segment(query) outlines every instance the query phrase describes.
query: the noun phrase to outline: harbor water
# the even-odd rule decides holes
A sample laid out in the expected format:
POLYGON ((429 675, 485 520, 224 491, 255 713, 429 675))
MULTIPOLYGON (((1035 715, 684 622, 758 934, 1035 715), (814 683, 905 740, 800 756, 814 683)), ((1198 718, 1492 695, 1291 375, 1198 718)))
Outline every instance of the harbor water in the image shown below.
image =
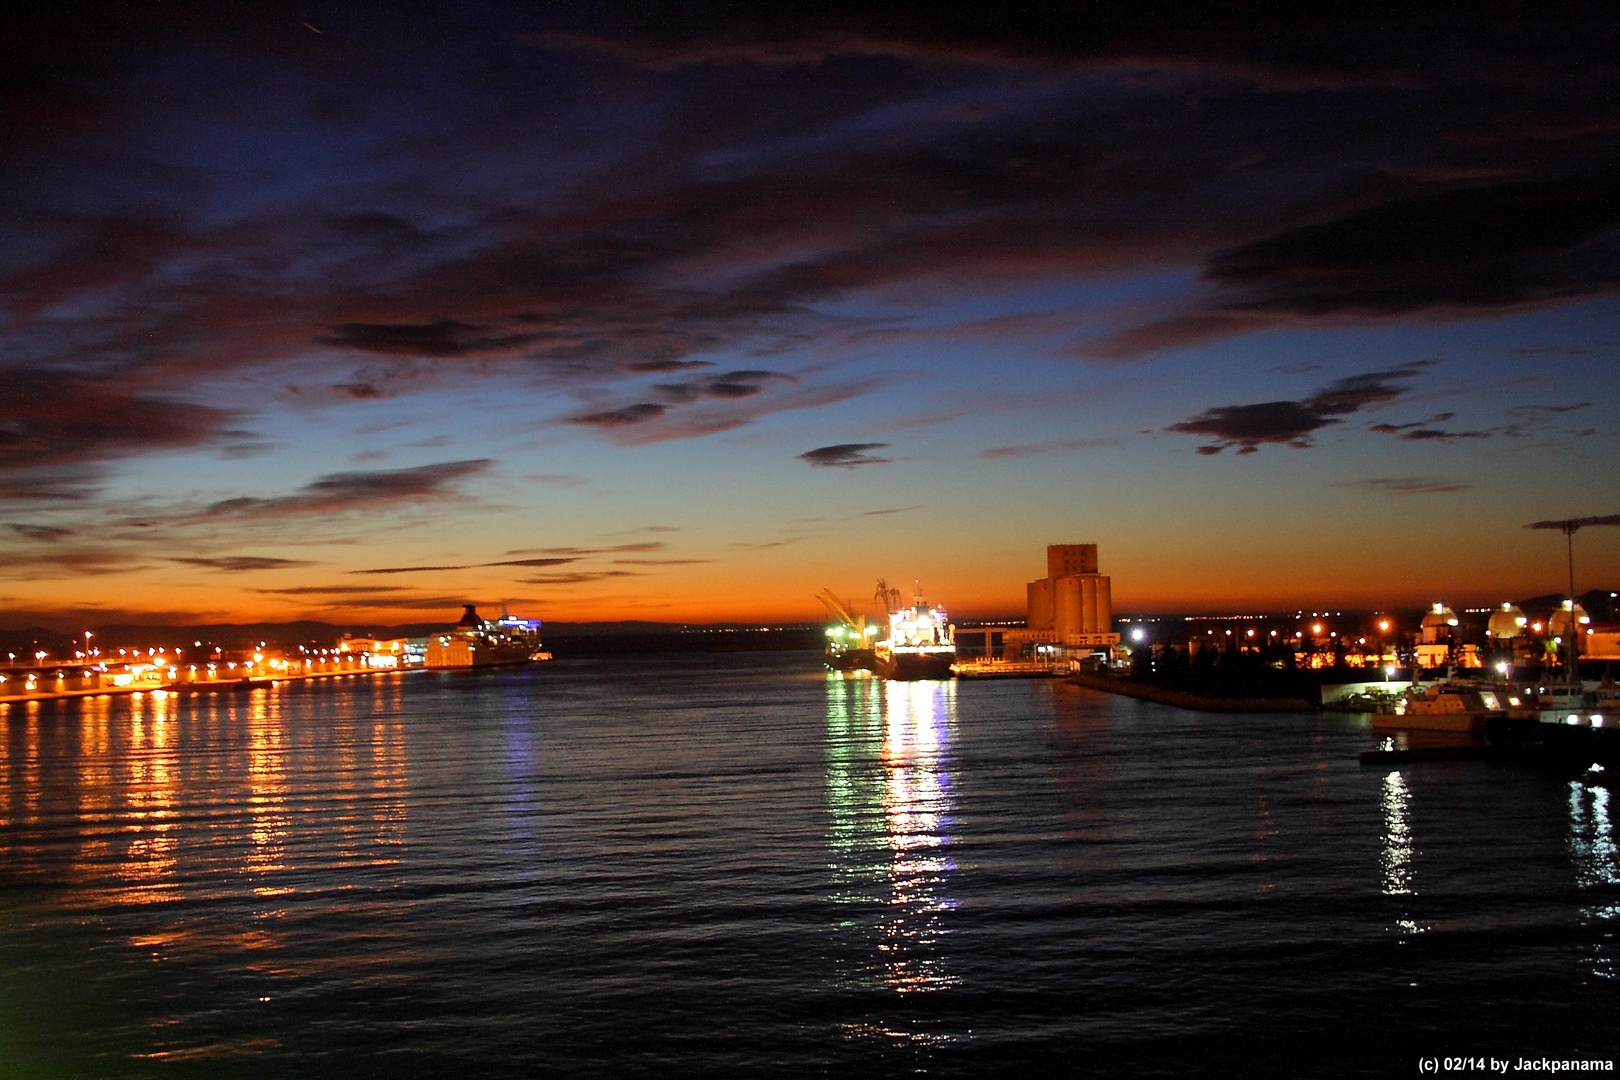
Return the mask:
POLYGON ((1420 1057, 1613 1058, 1620 1021, 1620 855, 1606 774, 1461 760, 1367 769, 1356 755, 1376 743, 1366 716, 1196 713, 1043 680, 903 683, 825 673, 815 653, 563 661, 517 669, 346 678, 257 689, 4 705, 0 714, 0 1072, 13 1077, 1031 1075, 1416 1075, 1420 1057))

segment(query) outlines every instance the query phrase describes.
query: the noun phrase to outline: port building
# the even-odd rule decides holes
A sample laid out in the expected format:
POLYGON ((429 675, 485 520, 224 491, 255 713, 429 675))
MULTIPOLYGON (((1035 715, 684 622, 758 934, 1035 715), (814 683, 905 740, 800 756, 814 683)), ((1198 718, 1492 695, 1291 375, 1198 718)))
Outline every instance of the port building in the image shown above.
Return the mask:
POLYGON ((1100 573, 1097 544, 1064 544, 1047 546, 1047 576, 1028 583, 1026 629, 1005 631, 1003 639, 1008 657, 1037 653, 1085 653, 1111 648, 1119 643, 1121 637, 1114 631, 1111 598, 1111 577, 1100 573))

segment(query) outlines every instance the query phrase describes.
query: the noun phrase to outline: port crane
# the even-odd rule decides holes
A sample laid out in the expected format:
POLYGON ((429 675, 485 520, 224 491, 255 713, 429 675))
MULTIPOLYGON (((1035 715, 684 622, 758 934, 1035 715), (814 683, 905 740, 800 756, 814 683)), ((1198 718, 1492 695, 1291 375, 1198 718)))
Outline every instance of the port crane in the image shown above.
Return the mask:
POLYGON ((843 625, 854 631, 859 642, 858 648, 868 648, 869 630, 865 616, 855 614, 852 605, 840 599, 829 589, 824 589, 816 597, 843 625))

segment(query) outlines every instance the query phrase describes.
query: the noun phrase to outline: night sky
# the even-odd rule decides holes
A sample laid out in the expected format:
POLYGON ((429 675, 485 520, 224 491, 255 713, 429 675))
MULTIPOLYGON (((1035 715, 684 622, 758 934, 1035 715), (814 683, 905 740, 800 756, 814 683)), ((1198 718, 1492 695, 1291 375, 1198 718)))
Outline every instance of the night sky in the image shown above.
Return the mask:
MULTIPOLYGON (((1610 5, 1222 5, 1191 13, 1156 5, 559 5, 153 4, 33 6, 0 34, 0 388, 0 625, 325 619, 344 623, 453 620, 464 600, 544 619, 811 619, 821 587, 864 601, 880 574, 966 615, 1017 612, 1051 542, 1098 542, 1118 609, 1176 611, 1493 602, 1561 589, 1565 541, 1530 521, 1619 512, 1620 25, 1610 5)), ((1576 536, 1578 588, 1620 582, 1620 528, 1576 536)))

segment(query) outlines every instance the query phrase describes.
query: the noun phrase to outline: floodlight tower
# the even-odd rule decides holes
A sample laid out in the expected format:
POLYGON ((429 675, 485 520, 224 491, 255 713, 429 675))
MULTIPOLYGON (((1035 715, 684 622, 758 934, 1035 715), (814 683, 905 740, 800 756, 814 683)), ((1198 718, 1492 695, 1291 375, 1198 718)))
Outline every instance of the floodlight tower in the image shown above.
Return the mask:
POLYGON ((1570 639, 1568 658, 1568 674, 1572 681, 1578 678, 1578 663, 1580 640, 1580 630, 1576 612, 1578 606, 1573 565, 1573 534, 1585 526, 1620 526, 1620 514, 1578 518, 1538 521, 1525 527, 1532 529, 1562 531, 1566 537, 1569 588, 1568 601, 1570 616, 1567 633, 1570 639))

